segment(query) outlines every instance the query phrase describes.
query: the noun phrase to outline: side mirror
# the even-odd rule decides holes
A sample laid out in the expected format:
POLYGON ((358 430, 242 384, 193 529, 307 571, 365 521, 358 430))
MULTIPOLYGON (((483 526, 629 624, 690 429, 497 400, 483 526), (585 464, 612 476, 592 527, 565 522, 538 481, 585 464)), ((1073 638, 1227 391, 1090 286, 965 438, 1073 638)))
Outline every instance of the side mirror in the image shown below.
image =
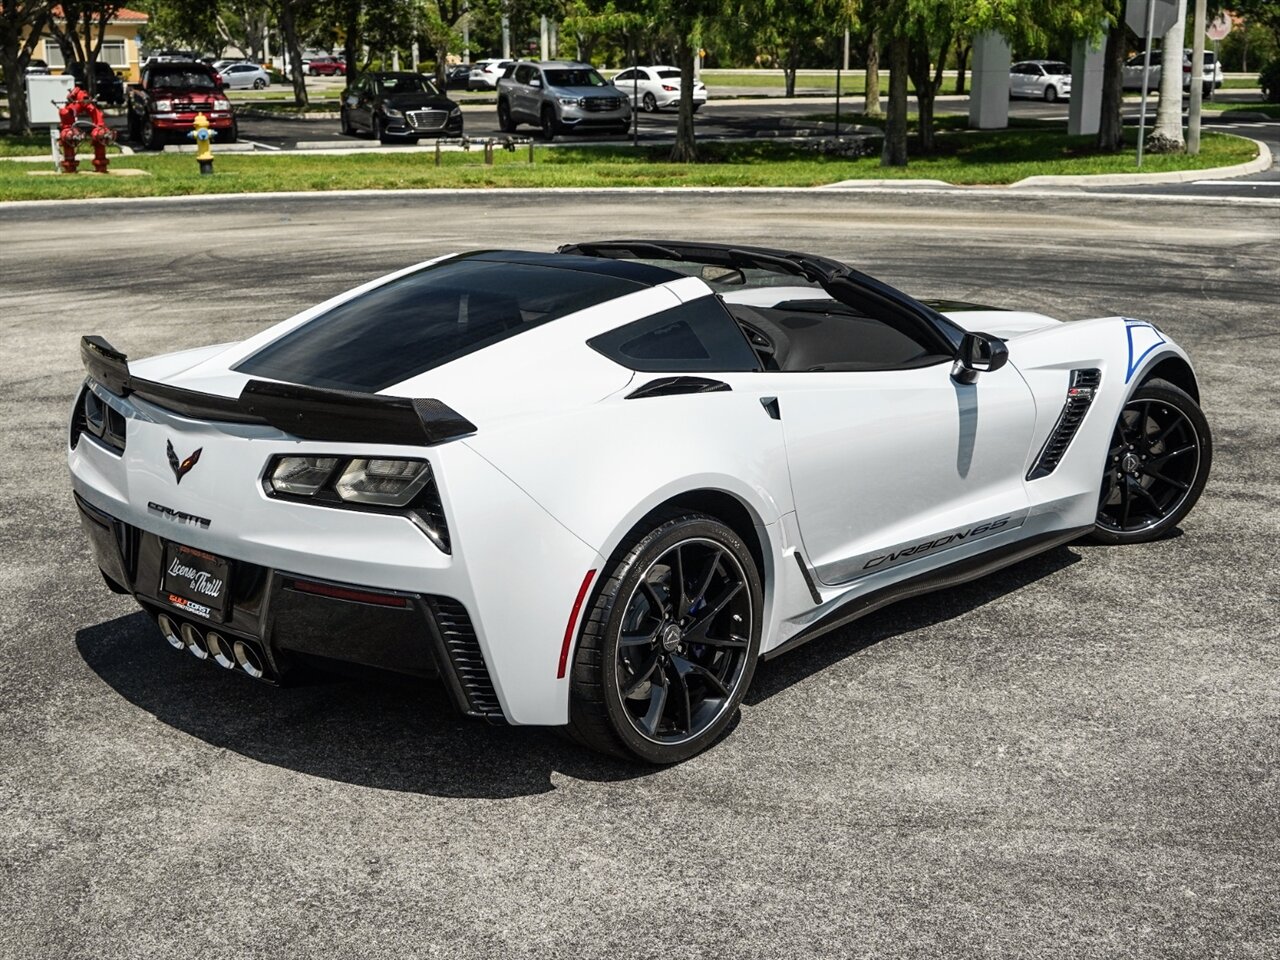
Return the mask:
POLYGON ((955 358, 951 374, 953 381, 962 384, 971 384, 977 381, 979 372, 992 372, 1005 365, 1008 359, 1008 349, 1003 341, 989 334, 977 332, 967 332, 964 336, 955 358))

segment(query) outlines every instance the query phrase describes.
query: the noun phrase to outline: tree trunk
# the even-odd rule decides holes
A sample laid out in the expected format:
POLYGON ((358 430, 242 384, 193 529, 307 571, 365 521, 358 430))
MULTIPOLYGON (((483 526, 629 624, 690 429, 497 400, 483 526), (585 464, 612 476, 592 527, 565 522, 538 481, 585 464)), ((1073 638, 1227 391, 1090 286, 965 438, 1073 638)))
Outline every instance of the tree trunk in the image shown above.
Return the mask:
POLYGON ((925 155, 933 154, 935 144, 934 113, 936 96, 941 84, 943 63, 950 45, 950 37, 945 37, 940 46, 936 72, 932 69, 930 41, 926 33, 921 32, 911 41, 909 51, 910 79, 915 88, 918 110, 918 126, 920 142, 920 152, 925 155))
POLYGON ((887 114, 881 166, 904 167, 908 164, 907 145, 908 71, 908 41, 906 35, 898 35, 889 40, 888 48, 890 76, 889 87, 889 108, 887 114))
POLYGON ((343 52, 345 66, 345 88, 350 89, 356 77, 361 40, 361 17, 363 5, 359 0, 349 0, 342 8, 342 25, 344 33, 343 52))
POLYGON ((880 73, 879 69, 880 49, 880 38, 878 29, 872 29, 867 41, 865 51, 866 58, 865 77, 865 98, 864 113, 869 116, 879 116, 882 112, 880 97, 880 73))
MULTIPOLYGON (((23 16, 24 11, 17 11, 15 16, 0 22, 0 65, 6 78, 24 77, 36 44, 45 30, 49 15, 46 7, 29 19, 23 16)), ((6 86, 9 118, 9 133, 24 135, 30 133, 30 118, 28 114, 26 92, 22 83, 9 82, 6 86)))
POLYGON ((696 48, 689 35, 692 24, 685 24, 680 32, 677 47, 677 59, 681 74, 681 90, 675 143, 671 155, 671 162, 680 163, 689 163, 698 161, 693 118, 694 59, 696 55, 696 48))
POLYGON ((296 106, 307 106, 308 99, 302 62, 302 48, 297 26, 296 13, 292 2, 283 2, 281 6, 281 15, 280 26, 284 41, 289 54, 290 73, 296 106))
POLYGON ((1182 109, 1183 105, 1181 55, 1185 25, 1186 0, 1179 0, 1177 20, 1161 40, 1162 66, 1159 99, 1155 121, 1146 143, 1146 149, 1153 153, 1180 153, 1186 149, 1182 125, 1182 109))
POLYGON ((966 92, 967 71, 968 61, 972 48, 972 42, 967 42, 960 45, 957 52, 957 77, 955 91, 956 95, 964 95, 966 92))
POLYGON ((1096 144, 1100 151, 1119 152, 1124 149, 1122 112, 1123 100, 1123 69, 1126 51, 1125 25, 1122 21, 1114 23, 1108 33, 1104 55, 1104 71, 1100 112, 1100 123, 1096 144))
POLYGON ((797 71, 799 60, 799 51, 797 43, 794 38, 787 51, 786 58, 784 64, 785 96, 790 98, 795 96, 797 71))
MULTIPOLYGON (((438 87, 442 93, 447 92, 447 59, 449 52, 449 45, 447 39, 435 47, 436 62, 435 71, 438 87)), ((414 64, 412 69, 416 73, 418 65, 414 64)))

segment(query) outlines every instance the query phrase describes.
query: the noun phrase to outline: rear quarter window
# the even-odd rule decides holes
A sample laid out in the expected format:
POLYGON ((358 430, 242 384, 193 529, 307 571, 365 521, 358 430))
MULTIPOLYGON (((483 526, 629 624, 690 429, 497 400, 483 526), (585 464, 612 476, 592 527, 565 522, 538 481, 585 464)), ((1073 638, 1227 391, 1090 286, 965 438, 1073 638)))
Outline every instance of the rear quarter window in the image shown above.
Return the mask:
POLYGON ((759 369, 757 358, 739 327, 716 296, 707 296, 652 315, 591 339, 588 343, 594 349, 623 366, 642 372, 718 372, 753 371, 759 369))

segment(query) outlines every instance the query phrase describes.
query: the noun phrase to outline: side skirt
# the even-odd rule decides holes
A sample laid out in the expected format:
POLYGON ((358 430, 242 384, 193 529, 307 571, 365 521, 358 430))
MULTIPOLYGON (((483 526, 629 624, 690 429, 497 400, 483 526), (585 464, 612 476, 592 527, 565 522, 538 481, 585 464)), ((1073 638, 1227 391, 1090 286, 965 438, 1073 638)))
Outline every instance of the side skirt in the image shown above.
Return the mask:
POLYGON ((927 572, 858 597, 830 612, 779 646, 761 655, 761 660, 769 660, 826 633, 833 631, 894 602, 969 582, 1036 555, 1078 539, 1094 528, 1090 525, 1062 531, 1054 531, 1042 534, 969 557, 951 565, 927 572))

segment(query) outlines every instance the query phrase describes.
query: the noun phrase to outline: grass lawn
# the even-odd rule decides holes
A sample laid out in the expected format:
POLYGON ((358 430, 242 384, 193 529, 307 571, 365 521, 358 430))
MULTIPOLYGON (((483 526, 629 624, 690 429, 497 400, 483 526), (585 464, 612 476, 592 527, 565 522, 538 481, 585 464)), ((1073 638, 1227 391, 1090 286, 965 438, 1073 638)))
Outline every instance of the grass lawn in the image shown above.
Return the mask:
MULTIPOLYGON (((828 156, 785 143, 703 144, 704 162, 688 165, 667 163, 665 148, 634 149, 617 144, 592 148, 539 148, 535 164, 527 163, 525 151, 497 154, 494 166, 484 166, 480 152, 444 154, 442 167, 435 167, 431 153, 377 153, 343 156, 241 154, 218 157, 215 176, 201 177, 190 155, 140 155, 116 160, 115 167, 141 168, 151 177, 29 176, 30 164, 0 161, 0 200, 182 195, 210 193, 390 188, 466 187, 479 188, 528 187, 814 186, 845 179, 895 177, 940 179, 959 184, 1006 184, 1032 175, 1133 172, 1132 154, 1100 155, 1093 151, 1091 137, 1070 137, 1046 130, 1016 129, 1007 131, 943 133, 936 157, 915 159, 906 170, 886 170, 873 157, 854 160, 828 156)), ((1143 171, 1204 168, 1247 161, 1257 154, 1253 144, 1234 136, 1206 133, 1199 157, 1148 156, 1143 171)))
MULTIPOLYGON (((1280 103, 1240 103, 1221 107, 1224 114, 1237 113, 1256 113, 1263 114, 1269 117, 1280 119, 1280 103)), ((1206 106, 1212 109, 1217 109, 1216 105, 1209 105, 1206 101, 1206 106)))

